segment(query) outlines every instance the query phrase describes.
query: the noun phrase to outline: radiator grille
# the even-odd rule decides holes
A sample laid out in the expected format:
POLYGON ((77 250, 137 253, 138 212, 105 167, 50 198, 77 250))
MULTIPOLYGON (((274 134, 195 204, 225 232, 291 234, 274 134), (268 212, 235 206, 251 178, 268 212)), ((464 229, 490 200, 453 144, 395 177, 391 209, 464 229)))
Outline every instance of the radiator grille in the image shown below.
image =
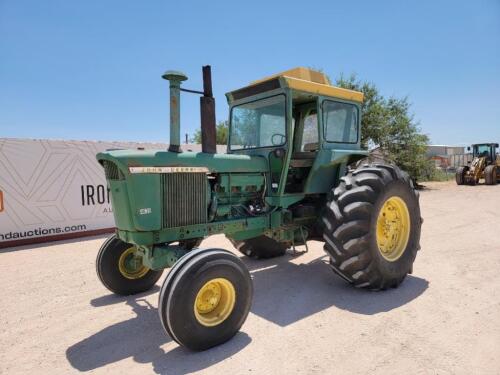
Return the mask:
POLYGON ((123 176, 115 164, 109 161, 105 160, 104 162, 103 160, 103 165, 105 172, 106 179, 111 180, 122 180, 123 176))
POLYGON ((161 175, 162 207, 162 228, 170 228, 188 225, 206 223, 207 219, 207 205, 206 198, 207 178, 205 173, 166 173, 161 175))

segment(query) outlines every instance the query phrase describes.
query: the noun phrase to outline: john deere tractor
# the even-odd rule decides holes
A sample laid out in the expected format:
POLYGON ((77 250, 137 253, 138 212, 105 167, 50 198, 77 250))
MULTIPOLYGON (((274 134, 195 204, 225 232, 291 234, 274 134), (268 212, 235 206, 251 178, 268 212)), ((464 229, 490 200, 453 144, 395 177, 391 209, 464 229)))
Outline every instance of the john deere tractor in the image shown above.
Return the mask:
POLYGON ((97 273, 104 286, 115 293, 125 295, 147 291, 157 282, 165 268, 170 268, 159 295, 159 316, 166 332, 178 343, 194 350, 203 350, 226 341, 235 335, 245 321, 251 306, 253 290, 251 277, 241 258, 226 250, 215 248, 198 249, 200 243, 207 235, 224 234, 246 257, 267 258, 284 255, 286 251, 313 240, 323 241, 332 271, 359 289, 382 290, 398 286, 411 271, 419 246, 421 223, 418 195, 408 174, 392 165, 370 164, 363 161, 368 152, 360 147, 360 130, 362 93, 332 86, 323 73, 299 67, 258 81, 226 94, 229 107, 229 138, 226 154, 215 154, 215 103, 212 94, 210 66, 203 67, 204 87, 202 91, 183 89, 180 83, 188 78, 182 72, 168 71, 163 76, 170 85, 170 144, 168 150, 110 150, 96 155, 104 169, 111 196, 117 232, 102 245, 97 258, 97 273), (201 115, 202 152, 183 152, 180 145, 180 91, 200 94, 201 115))
MULTIPOLYGON (((473 160, 468 165, 457 168, 456 175, 456 184, 461 185, 468 184, 473 185, 477 184, 479 180, 484 178, 486 185, 495 185, 500 179, 500 154, 495 153, 499 145, 498 143, 484 143, 482 144, 473 144, 472 147, 473 160)), ((470 147, 467 148, 470 152, 470 147)))

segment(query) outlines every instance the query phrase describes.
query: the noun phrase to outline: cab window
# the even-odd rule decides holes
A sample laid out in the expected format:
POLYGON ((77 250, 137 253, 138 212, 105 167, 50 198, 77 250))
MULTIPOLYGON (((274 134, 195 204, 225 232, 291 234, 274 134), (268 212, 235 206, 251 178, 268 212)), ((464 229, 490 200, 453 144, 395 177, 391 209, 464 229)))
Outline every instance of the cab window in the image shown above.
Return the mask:
POLYGON ((323 116, 325 140, 329 142, 342 143, 356 143, 358 140, 358 110, 356 106, 351 104, 326 100, 323 103, 323 116))
POLYGON ((483 156, 489 156, 490 152, 490 145, 479 145, 475 147, 475 155, 482 157, 483 156))
POLYGON ((239 105, 232 108, 231 112, 230 135, 230 146, 231 150, 280 146, 286 144, 286 99, 285 95, 279 95, 272 97, 263 99, 239 105))
POLYGON ((304 119, 304 124, 302 138, 301 142, 300 151, 307 151, 316 150, 318 147, 318 132, 317 115, 316 110, 312 110, 304 119))

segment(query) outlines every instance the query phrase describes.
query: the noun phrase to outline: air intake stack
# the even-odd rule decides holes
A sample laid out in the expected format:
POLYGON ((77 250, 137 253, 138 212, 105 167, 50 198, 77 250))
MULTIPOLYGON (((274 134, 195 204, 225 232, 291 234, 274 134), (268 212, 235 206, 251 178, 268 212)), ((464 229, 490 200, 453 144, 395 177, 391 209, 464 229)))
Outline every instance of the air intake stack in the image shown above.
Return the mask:
POLYGON ((182 152, 180 145, 180 88, 181 82, 188 79, 186 75, 181 72, 177 71, 168 71, 161 77, 169 81, 170 85, 170 143, 168 151, 175 152, 179 153, 182 152))

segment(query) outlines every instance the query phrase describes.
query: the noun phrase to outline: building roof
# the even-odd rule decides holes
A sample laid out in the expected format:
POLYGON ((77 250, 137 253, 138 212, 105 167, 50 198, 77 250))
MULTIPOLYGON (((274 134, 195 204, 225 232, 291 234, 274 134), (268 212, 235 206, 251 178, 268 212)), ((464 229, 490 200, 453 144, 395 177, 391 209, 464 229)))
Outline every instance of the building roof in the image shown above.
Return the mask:
POLYGON ((428 147, 439 147, 456 148, 464 148, 464 146, 458 145, 447 145, 431 144, 433 145, 428 145, 428 147))

